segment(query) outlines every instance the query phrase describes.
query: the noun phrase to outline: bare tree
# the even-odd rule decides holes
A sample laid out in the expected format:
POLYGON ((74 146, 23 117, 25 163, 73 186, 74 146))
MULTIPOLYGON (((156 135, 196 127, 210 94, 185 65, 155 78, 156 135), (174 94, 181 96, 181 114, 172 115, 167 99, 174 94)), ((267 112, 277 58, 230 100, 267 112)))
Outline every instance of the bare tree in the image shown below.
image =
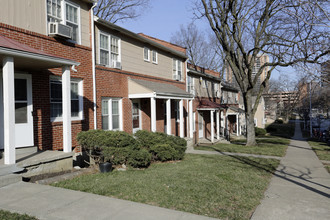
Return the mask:
POLYGON ((327 18, 324 14, 328 15, 329 5, 328 1, 307 0, 303 1, 289 0, 285 1, 277 0, 200 0, 196 9, 201 17, 206 17, 209 24, 221 46, 226 60, 232 71, 241 90, 244 103, 247 128, 247 145, 255 145, 254 117, 261 96, 268 83, 272 71, 278 66, 286 67, 300 62, 309 63, 314 63, 319 61, 323 57, 329 54, 329 28, 321 25, 324 24, 327 18), (260 66, 256 73, 253 70, 257 58, 265 54, 270 57, 270 61, 260 66), (252 97, 254 88, 255 88, 259 77, 265 68, 267 69, 266 78, 259 83, 254 103, 252 97), (321 7, 312 7, 314 2, 318 2, 321 7), (306 5, 310 5, 309 10, 305 10, 306 5))
POLYGON ((195 66, 203 67, 207 69, 214 70, 220 72, 223 66, 222 64, 221 49, 216 38, 212 35, 208 35, 202 30, 198 29, 194 23, 190 23, 189 25, 185 26, 181 25, 180 30, 173 33, 170 41, 173 43, 187 48, 187 54, 189 58, 189 62, 195 66))
POLYGON ((124 20, 134 19, 140 16, 145 10, 149 5, 150 0, 99 0, 97 5, 94 9, 94 14, 99 17, 105 20, 109 21, 113 23, 116 23, 120 21, 126 21, 124 20))

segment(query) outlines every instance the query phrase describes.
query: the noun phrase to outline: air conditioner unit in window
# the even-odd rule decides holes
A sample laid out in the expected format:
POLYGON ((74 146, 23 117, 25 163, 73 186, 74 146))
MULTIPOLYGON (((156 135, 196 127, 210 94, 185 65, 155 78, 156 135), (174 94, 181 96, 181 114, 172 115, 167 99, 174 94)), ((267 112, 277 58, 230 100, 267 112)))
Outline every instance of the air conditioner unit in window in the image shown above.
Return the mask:
POLYGON ((177 81, 180 81, 181 79, 181 75, 175 74, 174 76, 173 74, 173 79, 177 81))
POLYGON ((49 34, 50 36, 59 37, 67 38, 71 39, 72 37, 72 27, 58 23, 59 22, 50 22, 49 25, 49 34))
POLYGON ((122 68, 121 63, 120 61, 114 61, 116 60, 112 61, 112 67, 114 68, 121 69, 122 68))

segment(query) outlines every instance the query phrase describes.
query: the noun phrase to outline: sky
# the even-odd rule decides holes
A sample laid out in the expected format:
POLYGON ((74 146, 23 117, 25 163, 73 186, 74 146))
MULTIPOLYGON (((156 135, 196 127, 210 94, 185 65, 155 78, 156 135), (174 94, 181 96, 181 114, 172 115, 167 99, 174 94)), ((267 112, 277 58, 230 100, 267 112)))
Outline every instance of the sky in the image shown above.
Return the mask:
MULTIPOLYGON (((210 29, 209 25, 206 20, 194 19, 193 9, 193 4, 194 0, 150 0, 150 7, 145 9, 141 16, 134 20, 129 20, 122 23, 116 24, 133 32, 138 33, 142 33, 159 39, 164 40, 169 42, 171 38, 175 32, 179 31, 181 25, 187 25, 193 21, 197 27, 201 28, 201 31, 205 31, 210 29)), ((294 68, 288 67, 286 68, 276 68, 272 73, 271 79, 278 79, 281 74, 289 75, 289 78, 293 78, 296 76, 294 68)))

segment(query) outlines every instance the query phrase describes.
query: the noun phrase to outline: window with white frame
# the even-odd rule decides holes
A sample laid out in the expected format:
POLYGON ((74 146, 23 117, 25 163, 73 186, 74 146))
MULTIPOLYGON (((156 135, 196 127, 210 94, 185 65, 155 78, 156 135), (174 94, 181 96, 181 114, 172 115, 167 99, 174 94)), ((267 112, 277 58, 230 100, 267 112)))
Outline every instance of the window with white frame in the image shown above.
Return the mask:
POLYGON ((194 78, 190 76, 188 76, 187 79, 187 85, 188 89, 187 87, 189 93, 194 94, 195 94, 194 82, 194 78))
POLYGON ((158 55, 157 51, 153 50, 152 53, 152 61, 154 64, 158 64, 158 55))
POLYGON ((217 97, 218 95, 218 83, 214 83, 214 96, 217 97))
POLYGON ((120 54, 121 46, 121 42, 120 38, 111 35, 106 33, 100 32, 99 37, 99 64, 115 68, 121 68, 121 52, 120 54))
POLYGON ((122 100, 119 98, 103 98, 102 101, 102 129, 105 130, 121 130, 123 129, 122 124, 122 100))
POLYGON ((174 58, 172 62, 173 68, 173 79, 176 80, 181 81, 182 79, 182 61, 175 59, 174 58))
MULTIPOLYGON (((58 78, 51 78, 50 81, 50 100, 51 120, 54 121, 61 121, 62 119, 62 81, 58 78)), ((74 120, 79 120, 83 119, 83 97, 82 80, 78 79, 71 79, 71 119, 74 120)))
POLYGON ((150 61, 150 49, 146 47, 144 47, 144 60, 146 61, 150 61))
POLYGON ((69 1, 65 0, 47 0, 47 19, 48 23, 51 22, 57 22, 71 27, 72 29, 72 40, 77 41, 75 42, 80 43, 80 6, 69 1))

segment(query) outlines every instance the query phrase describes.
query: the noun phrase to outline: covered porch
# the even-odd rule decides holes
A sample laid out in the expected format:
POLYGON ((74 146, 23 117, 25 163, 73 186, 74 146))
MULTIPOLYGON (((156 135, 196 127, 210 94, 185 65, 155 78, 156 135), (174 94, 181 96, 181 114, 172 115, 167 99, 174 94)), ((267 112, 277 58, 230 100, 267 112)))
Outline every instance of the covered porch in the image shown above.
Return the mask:
POLYGON ((3 164, 8 165, 17 163, 16 153, 16 149, 30 147, 34 146, 34 135, 33 113, 32 80, 39 80, 33 79, 29 71, 38 70, 45 70, 53 68, 62 68, 62 93, 63 125, 63 152, 67 153, 72 151, 71 134, 71 99, 70 76, 70 68, 80 63, 56 56, 51 55, 18 42, 2 36, 0 36, 0 91, 0 150, 3 150, 3 164))
POLYGON ((242 130, 241 125, 242 123, 240 117, 241 119, 242 114, 244 114, 244 110, 238 107, 234 106, 229 106, 226 111, 226 129, 229 133, 229 134, 238 136, 242 135, 242 130))
POLYGON ((185 91, 171 84, 151 81, 136 79, 128 79, 128 86, 129 98, 132 102, 132 115, 133 133, 139 130, 145 129, 154 132, 163 132, 169 135, 174 135, 182 137, 193 137, 192 122, 193 121, 192 114, 192 102, 193 96, 185 91))

